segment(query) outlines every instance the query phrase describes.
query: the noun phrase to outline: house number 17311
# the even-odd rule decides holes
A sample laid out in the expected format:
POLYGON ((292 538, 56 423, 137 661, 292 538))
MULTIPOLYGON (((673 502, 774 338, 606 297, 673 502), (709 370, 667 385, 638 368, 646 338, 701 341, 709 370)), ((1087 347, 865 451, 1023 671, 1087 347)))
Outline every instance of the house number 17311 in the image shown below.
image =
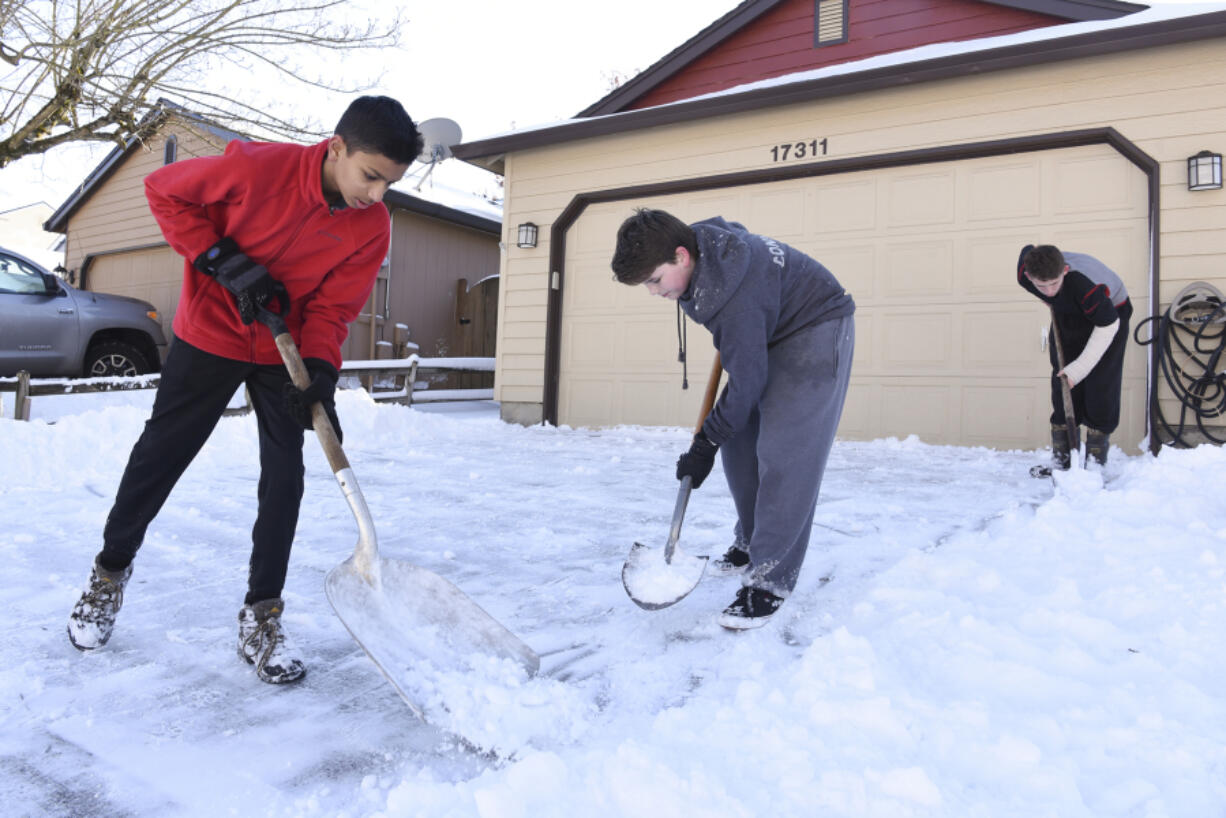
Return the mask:
POLYGON ((780 144, 771 147, 772 161, 776 162, 823 156, 827 154, 827 138, 780 144))

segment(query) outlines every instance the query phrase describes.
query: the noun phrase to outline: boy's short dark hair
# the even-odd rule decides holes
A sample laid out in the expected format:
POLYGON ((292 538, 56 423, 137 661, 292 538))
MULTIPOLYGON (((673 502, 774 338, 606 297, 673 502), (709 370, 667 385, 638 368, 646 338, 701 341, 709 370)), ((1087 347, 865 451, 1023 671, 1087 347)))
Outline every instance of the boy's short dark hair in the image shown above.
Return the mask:
POLYGON ((415 124, 398 101, 388 96, 362 96, 352 102, 336 124, 335 133, 343 138, 348 152, 359 151, 374 154, 380 154, 399 164, 410 165, 422 151, 422 138, 415 124))
POLYGON ((1056 247, 1052 245, 1039 245, 1031 249, 1026 255, 1023 262, 1023 268, 1030 277, 1039 281, 1050 281, 1056 279, 1063 271, 1066 265, 1062 252, 1056 247))
POLYGON ((677 247, 685 247, 695 259, 698 255, 697 239, 691 227, 666 211, 640 208, 622 223, 618 231, 616 249, 611 265, 616 279, 623 284, 636 285, 644 282, 659 265, 674 261, 677 247))

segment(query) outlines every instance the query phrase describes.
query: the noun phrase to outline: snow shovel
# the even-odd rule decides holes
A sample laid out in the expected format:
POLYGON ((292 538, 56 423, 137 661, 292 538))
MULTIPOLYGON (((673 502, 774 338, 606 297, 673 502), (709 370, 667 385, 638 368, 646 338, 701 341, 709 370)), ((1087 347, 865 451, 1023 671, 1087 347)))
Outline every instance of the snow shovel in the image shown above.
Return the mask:
MULTIPOLYGON (((668 539, 663 548, 652 548, 635 541, 622 570, 622 579, 626 592, 634 603, 646 610, 657 610, 673 605, 689 594, 700 581, 708 560, 707 556, 693 556, 685 554, 678 546, 681 527, 691 491, 691 478, 687 476, 681 480, 668 539)), ((712 368, 695 432, 701 431, 704 422, 714 403, 722 373, 720 357, 717 352, 712 368)))
MULTIPOLYGON (((1079 433, 1071 396, 1071 389, 1067 376, 1060 375, 1063 405, 1070 451, 1070 468, 1075 465, 1079 468, 1081 463, 1079 433)), ((1052 331, 1059 368, 1062 372, 1066 363, 1054 308, 1051 309, 1052 331)))
MULTIPOLYGON (((437 679, 451 673, 465 673, 488 657, 513 660, 531 677, 539 668, 539 656, 451 583, 436 574, 408 562, 379 556, 372 517, 325 409, 317 402, 312 408, 313 426, 323 451, 356 520, 360 534, 353 555, 327 573, 324 587, 330 603, 343 624, 417 716, 426 720, 425 701, 438 699, 437 679)), ((311 380, 283 318, 262 308, 258 319, 269 327, 292 380, 299 389, 305 389, 311 380)))

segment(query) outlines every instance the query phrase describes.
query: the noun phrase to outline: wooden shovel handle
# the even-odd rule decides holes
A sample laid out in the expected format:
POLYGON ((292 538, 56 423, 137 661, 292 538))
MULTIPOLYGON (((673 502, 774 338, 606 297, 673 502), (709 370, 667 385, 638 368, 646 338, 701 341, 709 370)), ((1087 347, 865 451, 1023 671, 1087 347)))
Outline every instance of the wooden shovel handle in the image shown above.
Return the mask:
POLYGON ((695 434, 701 431, 706 418, 710 412, 716 399, 723 370, 720 356, 717 351, 714 359, 704 398, 695 429, 695 434))
MULTIPOLYGON (((1065 416, 1068 440, 1070 448, 1070 456, 1080 449, 1079 438, 1079 432, 1076 421, 1068 378, 1064 375, 1058 375, 1061 383, 1062 395, 1062 400, 1065 416)), ((1059 368, 1062 372, 1066 365, 1061 338, 1054 309, 1048 305, 1051 312, 1051 323, 1053 339, 1059 368)))

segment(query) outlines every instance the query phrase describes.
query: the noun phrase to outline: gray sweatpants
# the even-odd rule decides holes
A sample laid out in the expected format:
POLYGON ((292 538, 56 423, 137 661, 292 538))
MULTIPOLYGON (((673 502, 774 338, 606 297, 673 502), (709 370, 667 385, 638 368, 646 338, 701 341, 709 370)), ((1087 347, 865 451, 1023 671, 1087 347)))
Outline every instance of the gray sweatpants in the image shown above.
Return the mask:
POLYGON ((751 568, 744 583, 786 597, 795 587, 807 549, 822 478, 842 411, 849 381, 854 344, 854 318, 849 316, 818 324, 778 343, 768 351, 768 380, 762 397, 746 425, 721 445, 722 465, 738 514, 737 537, 747 544, 751 568))

